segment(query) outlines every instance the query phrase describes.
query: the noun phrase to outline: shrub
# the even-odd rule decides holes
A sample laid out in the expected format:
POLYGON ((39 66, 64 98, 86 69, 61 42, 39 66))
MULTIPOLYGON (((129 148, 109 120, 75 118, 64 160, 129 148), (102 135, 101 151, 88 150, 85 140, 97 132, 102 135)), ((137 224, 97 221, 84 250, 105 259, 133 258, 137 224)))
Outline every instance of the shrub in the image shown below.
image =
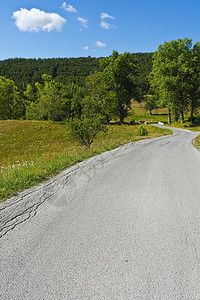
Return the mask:
POLYGON ((69 121, 69 129, 70 127, 69 133, 72 138, 79 141, 82 144, 89 148, 92 143, 96 138, 99 133, 103 131, 104 133, 106 130, 106 126, 103 122, 102 118, 98 115, 94 115, 89 117, 82 115, 81 118, 74 118, 69 121))
POLYGON ((138 132, 137 133, 138 136, 144 136, 148 135, 148 133, 147 129, 143 127, 143 126, 142 124, 139 128, 138 132))

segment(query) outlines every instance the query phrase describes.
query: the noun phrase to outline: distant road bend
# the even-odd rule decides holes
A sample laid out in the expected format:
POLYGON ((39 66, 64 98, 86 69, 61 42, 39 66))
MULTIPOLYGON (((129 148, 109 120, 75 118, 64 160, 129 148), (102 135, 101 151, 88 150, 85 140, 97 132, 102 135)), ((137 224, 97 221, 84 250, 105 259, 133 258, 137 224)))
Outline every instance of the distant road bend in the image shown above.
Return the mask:
POLYGON ((194 300, 200 299, 200 152, 191 144, 197 133, 174 128, 174 135, 129 144, 86 161, 70 168, 42 185, 24 192, 0 205, 0 300, 58 299, 65 300, 108 299, 130 299, 145 300, 152 299, 171 300, 175 299, 194 300))

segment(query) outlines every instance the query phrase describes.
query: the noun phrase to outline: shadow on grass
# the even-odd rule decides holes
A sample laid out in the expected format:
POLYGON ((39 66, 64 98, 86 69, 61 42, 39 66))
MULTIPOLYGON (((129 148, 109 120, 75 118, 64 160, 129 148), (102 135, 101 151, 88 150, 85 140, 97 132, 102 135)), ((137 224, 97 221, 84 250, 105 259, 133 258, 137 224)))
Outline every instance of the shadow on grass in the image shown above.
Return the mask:
POLYGON ((167 116, 169 114, 159 113, 161 114, 157 113, 153 113, 149 116, 167 116))

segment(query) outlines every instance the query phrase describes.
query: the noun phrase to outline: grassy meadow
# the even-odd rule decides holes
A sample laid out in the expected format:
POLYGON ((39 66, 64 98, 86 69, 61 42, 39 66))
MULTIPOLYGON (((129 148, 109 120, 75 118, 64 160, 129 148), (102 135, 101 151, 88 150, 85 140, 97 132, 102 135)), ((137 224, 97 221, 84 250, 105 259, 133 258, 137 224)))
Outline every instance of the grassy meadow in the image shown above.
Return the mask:
MULTIPOLYGON (((168 129, 163 130, 149 125, 143 125, 148 131, 148 136, 138 136, 139 125, 130 125, 126 124, 120 125, 115 124, 109 125, 107 133, 101 133, 98 138, 91 146, 89 150, 70 139, 67 133, 67 126, 63 123, 47 121, 10 120, 9 120, 4 121, 0 121, 0 200, 2 201, 11 196, 16 195, 17 192, 35 185, 51 176, 72 165, 85 159, 108 150, 113 149, 123 144, 142 139, 156 137, 172 133, 168 129)), ((132 116, 130 115, 126 121, 128 122, 132 116)))
POLYGON ((162 122, 166 123, 168 122, 168 118, 167 114, 168 112, 166 108, 160 109, 155 109, 152 111, 152 115, 150 115, 149 111, 146 111, 144 107, 145 106, 145 102, 138 103, 134 101, 133 100, 131 107, 131 111, 130 109, 127 119, 126 117, 126 121, 135 121, 135 123, 138 123, 140 121, 146 121, 150 123, 158 122, 162 122))
MULTIPOLYGON (((194 125, 192 126, 190 121, 189 120, 190 115, 189 114, 185 116, 185 122, 182 124, 178 122, 170 124, 171 125, 167 124, 168 120, 167 112, 168 112, 166 108, 160 109, 156 109, 152 110, 152 115, 150 115, 149 111, 146 111, 144 107, 146 103, 142 102, 143 103, 132 102, 132 109, 129 113, 129 116, 125 119, 128 121, 135 121, 136 123, 140 121, 146 121, 151 123, 158 122, 163 122, 168 126, 184 129, 188 129, 188 130, 200 132, 200 124, 198 125, 194 125)), ((194 141, 194 145, 200 150, 200 134, 194 141)), ((197 115, 200 115, 200 109, 196 110, 197 115)))

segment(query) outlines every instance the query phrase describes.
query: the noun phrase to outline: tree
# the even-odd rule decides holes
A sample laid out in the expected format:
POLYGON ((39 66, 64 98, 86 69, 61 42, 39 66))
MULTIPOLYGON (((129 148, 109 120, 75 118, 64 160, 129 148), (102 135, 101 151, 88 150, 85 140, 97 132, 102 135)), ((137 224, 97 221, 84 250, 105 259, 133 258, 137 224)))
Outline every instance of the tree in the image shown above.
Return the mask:
POLYGON ((73 83, 68 83, 65 87, 65 85, 62 86, 62 90, 63 110, 63 117, 68 120, 71 118, 78 117, 80 117, 82 112, 82 100, 84 96, 84 89, 80 87, 73 83))
POLYGON ((41 84, 37 82, 35 85, 37 89, 37 93, 33 93, 31 86, 28 86, 26 91, 24 93, 26 97, 28 104, 26 108, 26 117, 29 119, 50 119, 54 122, 55 121, 60 121, 64 119, 68 119, 72 118, 76 116, 80 117, 82 108, 81 103, 82 99, 84 96, 84 92, 83 88, 79 87, 73 83, 68 83, 65 87, 65 85, 56 81, 49 75, 44 74, 42 77, 45 83, 41 84))
POLYGON ((35 102, 36 98, 36 93, 34 93, 33 88, 29 83, 27 86, 26 92, 25 90, 24 92, 24 96, 26 100, 27 103, 35 102))
POLYGON ((124 54, 120 55, 114 50, 112 56, 105 58, 100 59, 100 65, 103 70, 102 72, 105 79, 105 81, 109 88, 113 93, 113 114, 119 117, 121 123, 127 115, 128 109, 130 108, 131 100, 132 98, 139 99, 140 94, 138 88, 136 84, 136 77, 137 71, 136 62, 134 58, 129 53, 125 52, 124 54))
POLYGON ((64 103, 62 95, 62 85, 54 80, 52 78, 50 75, 44 74, 42 77, 43 81, 44 79, 44 84, 42 85, 38 83, 35 84, 38 91, 38 100, 37 105, 38 113, 39 117, 43 117, 50 118, 53 122, 56 120, 60 119, 63 113, 63 109, 64 103))
POLYGON ((83 99, 84 105, 84 109, 89 110, 93 109, 93 113, 97 113, 105 117, 106 118, 106 122, 109 123, 111 119, 114 115, 113 110, 114 112, 114 103, 113 99, 115 99, 115 95, 114 93, 109 87, 102 72, 96 72, 96 73, 89 75, 86 79, 86 90, 87 96, 83 99))
POLYGON ((189 106, 190 102, 193 111, 194 107, 194 101, 197 102, 194 99, 194 95, 197 91, 197 87, 198 86, 194 85, 196 75, 199 79, 199 64, 195 66, 194 60, 195 62, 199 56, 199 50, 197 51, 198 46, 192 48, 192 40, 187 38, 183 39, 180 39, 176 41, 166 42, 162 45, 160 45, 157 52, 155 52, 153 59, 153 69, 150 75, 151 90, 153 90, 154 94, 161 106, 167 107, 169 111, 169 121, 171 121, 171 110, 174 115, 174 122, 178 119, 179 114, 182 122, 184 121, 184 114, 187 110, 189 106), (196 48, 196 55, 194 59, 194 51, 196 48))
POLYGON ((17 88, 13 80, 8 79, 3 76, 0 76, 0 119, 14 119, 19 118, 23 115, 25 106, 23 101, 17 88))
POLYGON ((145 109, 148 110, 149 110, 150 114, 151 116, 152 114, 152 110, 157 108, 157 103, 156 105, 155 97, 153 96, 148 96, 145 104, 145 109))
POLYGON ((101 107, 98 100, 90 95, 86 95, 82 100, 81 105, 81 115, 79 116, 77 115, 70 119, 68 124, 69 126, 69 133, 73 139, 77 140, 84 145, 89 148, 100 132, 104 132, 106 131, 106 127, 105 122, 106 118, 103 114, 102 116, 101 107))
POLYGON ((199 107, 200 103, 200 43, 198 42, 194 44, 194 45, 192 53, 191 68, 190 83, 190 87, 189 96, 190 94, 189 101, 189 105, 191 113, 190 119, 192 124, 194 120, 194 115, 195 109, 199 107))
POLYGON ((70 120, 69 124, 70 130, 70 134, 72 138, 77 140, 87 147, 89 148, 100 132, 105 132, 106 130, 106 126, 102 121, 102 117, 97 114, 95 115, 91 114, 90 116, 84 115, 82 115, 80 119, 76 117, 70 120))

